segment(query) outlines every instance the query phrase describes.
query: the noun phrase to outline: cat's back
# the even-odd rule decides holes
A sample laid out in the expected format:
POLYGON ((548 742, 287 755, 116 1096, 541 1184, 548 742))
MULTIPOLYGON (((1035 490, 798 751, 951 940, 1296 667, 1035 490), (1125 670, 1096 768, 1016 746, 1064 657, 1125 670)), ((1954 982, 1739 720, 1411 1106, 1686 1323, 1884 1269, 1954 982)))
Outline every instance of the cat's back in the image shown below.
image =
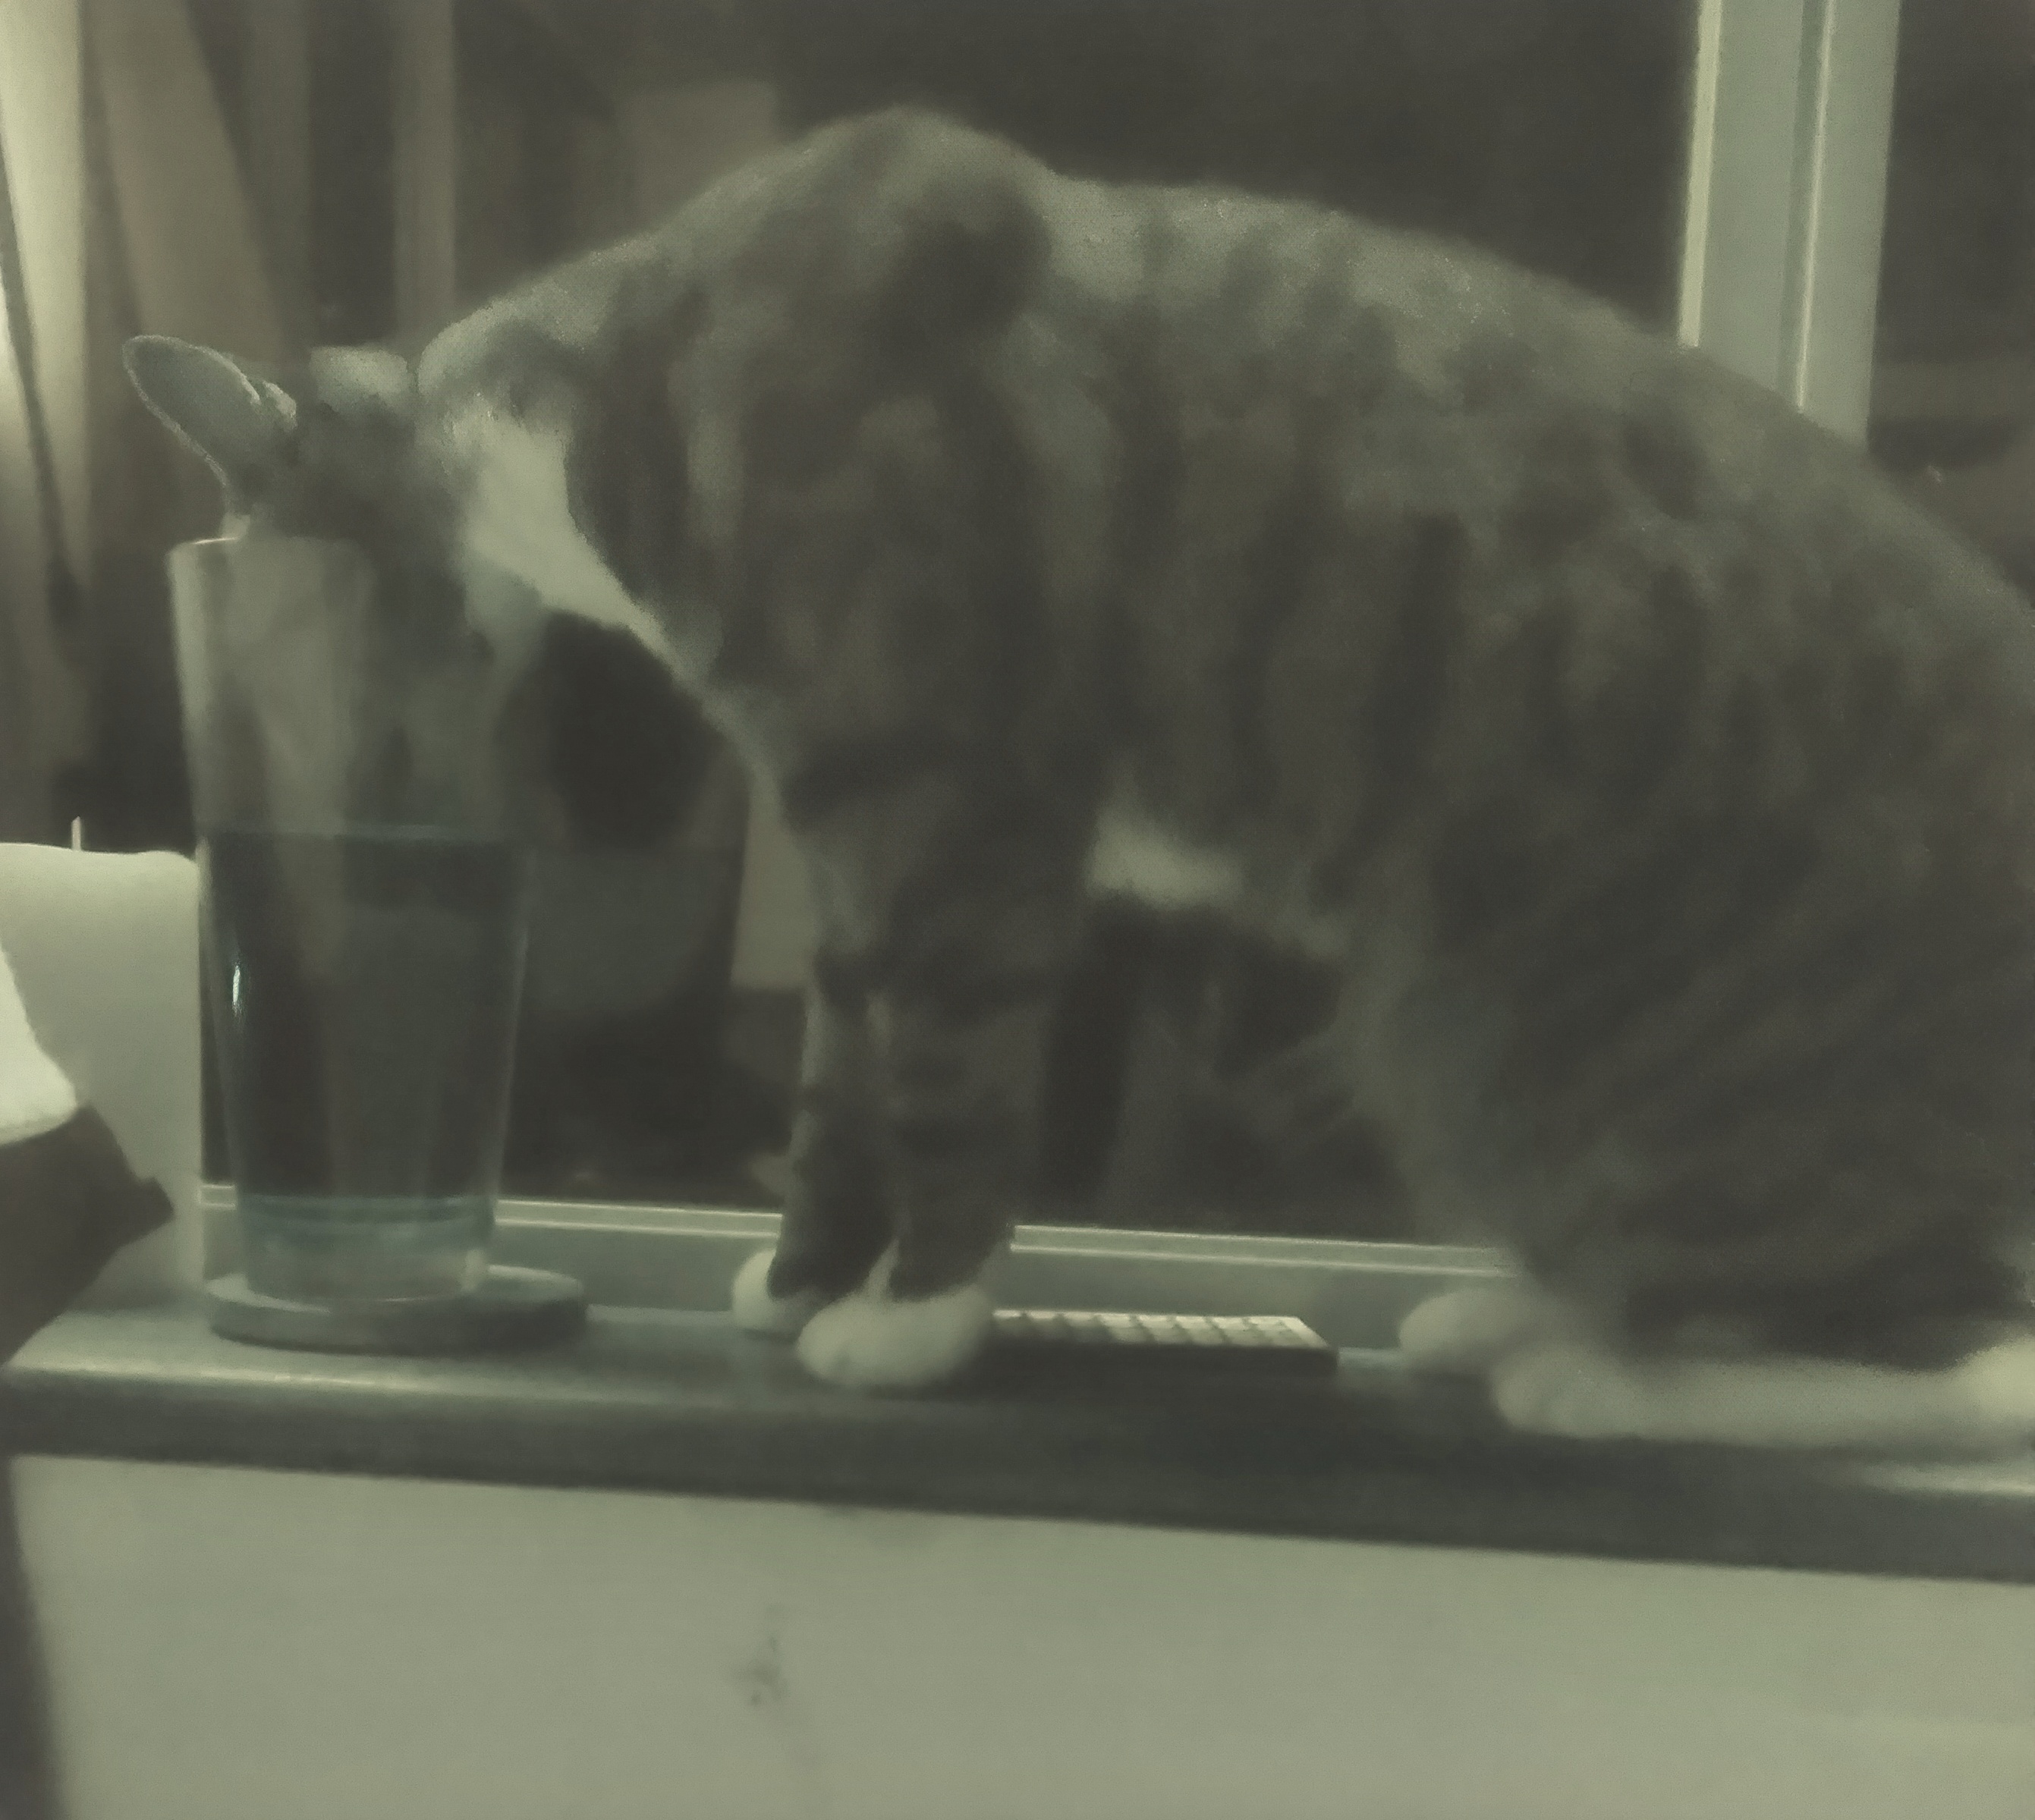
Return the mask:
MULTIPOLYGON (((1856 454, 1772 396, 1580 291, 1465 246, 1315 206, 1213 189, 1108 184, 1055 172, 1018 148, 924 110, 901 108, 824 127, 722 179, 658 227, 555 270, 449 330, 424 361, 423 390, 450 412, 564 359, 589 369, 588 397, 640 401, 702 321, 717 325, 694 361, 732 397, 840 358, 827 338, 863 320, 909 246, 958 223, 979 238, 1021 301, 989 356, 1034 435, 1046 541, 1149 557, 1154 610, 1182 611, 1160 572, 1172 558, 1221 581, 1194 545, 1219 534, 1239 547, 1278 540, 1304 491, 1309 536, 1348 543, 1396 525, 1443 525, 1462 547, 1463 611, 1495 626, 1552 592, 1584 615, 1643 608, 1662 575, 1676 576, 1707 619, 1741 628, 1718 651, 1754 664, 1784 648, 1835 637, 1900 647, 1980 637, 1998 645, 1997 686, 2035 698, 2028 611, 1984 561, 1909 503, 1856 454), (1142 513, 1144 526, 1096 532, 1094 493, 1107 492, 1118 517, 1142 513), (637 336, 635 325, 670 319, 671 334, 637 336)), ((1244 578, 1211 608, 1228 616, 1263 610, 1244 578)))
POLYGON ((1667 525, 1736 524, 1747 537, 1859 548, 1877 545, 1951 571, 1996 607, 2005 600, 1997 578, 1845 443, 1811 423, 1774 394, 1575 288, 1445 236, 1390 226, 1318 205, 1202 186, 1110 185, 1039 171, 1033 179, 1054 248, 1050 310, 1107 327, 1111 355, 1136 363, 1168 421, 1133 426, 1150 434, 1221 438, 1225 429, 1269 412, 1314 412, 1360 507, 1364 479, 1385 479, 1408 506, 1498 513, 1558 478, 1573 495, 1564 528, 1571 534, 1616 516, 1667 525))
MULTIPOLYGON (((1202 750, 1219 752, 1251 717, 1320 713, 1352 724, 1381 719, 1411 741, 1408 690, 1484 727, 1493 772, 1532 784, 1531 752, 1590 747, 1533 720, 1646 719, 1707 738, 1703 713, 1796 718, 1828 807, 1875 728, 1911 753, 1988 748, 2000 774, 2035 765, 2035 613, 1982 556, 1899 491, 1860 454, 1770 393, 1593 298, 1469 247, 1312 206, 1209 189, 1116 186, 1050 176, 1037 180, 1054 252, 1044 307, 1110 373, 1122 473, 1145 478, 1147 566, 1128 593, 1169 671, 1175 702, 1209 701, 1202 750), (1319 658, 1281 692, 1280 647, 1312 640, 1319 658), (1264 702, 1239 701, 1237 652, 1248 652, 1264 702), (1276 626, 1264 654, 1234 630, 1238 620, 1276 626), (1315 546, 1307 560, 1277 558, 1297 536, 1315 546)), ((1218 759, 1209 802, 1249 793, 1235 767, 1218 759)))

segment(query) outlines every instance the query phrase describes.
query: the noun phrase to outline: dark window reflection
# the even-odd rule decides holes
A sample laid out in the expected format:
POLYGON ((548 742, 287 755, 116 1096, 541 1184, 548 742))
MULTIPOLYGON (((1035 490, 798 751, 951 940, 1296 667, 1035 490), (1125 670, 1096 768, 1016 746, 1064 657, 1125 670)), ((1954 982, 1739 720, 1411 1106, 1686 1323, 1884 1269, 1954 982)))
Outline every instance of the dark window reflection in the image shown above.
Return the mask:
POLYGON ((2025 591, 2035 593, 2035 9, 1992 0, 1930 0, 1903 7, 1888 179, 1870 442, 1875 455, 1990 551, 2025 591))

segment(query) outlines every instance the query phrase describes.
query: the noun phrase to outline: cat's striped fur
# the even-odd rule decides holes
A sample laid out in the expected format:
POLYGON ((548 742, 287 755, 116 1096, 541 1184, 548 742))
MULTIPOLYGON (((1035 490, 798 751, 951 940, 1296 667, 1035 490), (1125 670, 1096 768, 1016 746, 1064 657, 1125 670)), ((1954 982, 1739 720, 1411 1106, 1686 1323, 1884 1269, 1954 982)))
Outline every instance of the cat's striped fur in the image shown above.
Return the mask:
POLYGON ((1937 1368, 2006 1336, 1988 1370, 2023 1366, 2035 1026, 2035 619, 1988 565, 1781 404, 1576 295, 1459 247, 1220 190, 1108 188, 1051 174, 1011 146, 902 111, 826 129, 720 182, 658 231, 562 269, 446 331, 420 363, 409 498, 426 498, 471 572, 508 570, 557 607, 625 627, 658 653, 777 792, 806 853, 822 931, 784 1239, 743 1291, 750 1318, 808 1328, 805 1356, 843 1382, 917 1382, 961 1364, 987 1318, 971 1286, 1021 1205, 1048 1011, 1095 888, 1234 922, 1333 967, 1343 986, 1328 1030, 1252 1085, 1299 1124, 1375 1120, 1434 1233, 1502 1243, 1582 1329, 1642 1348, 1728 1329, 1737 1345, 1937 1368))

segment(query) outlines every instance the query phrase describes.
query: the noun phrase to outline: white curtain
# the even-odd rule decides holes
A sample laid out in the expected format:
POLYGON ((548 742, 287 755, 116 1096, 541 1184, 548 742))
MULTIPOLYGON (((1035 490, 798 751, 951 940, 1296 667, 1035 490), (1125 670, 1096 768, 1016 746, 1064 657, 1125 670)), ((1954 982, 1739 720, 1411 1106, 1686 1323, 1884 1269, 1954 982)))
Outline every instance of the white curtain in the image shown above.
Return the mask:
MULTIPOLYGON (((25 280, 25 304, 34 333, 38 378, 50 424, 59 520, 73 562, 83 572, 86 517, 85 311, 83 149, 78 0, 6 0, 0 6, 0 118, 25 280)), ((0 336, 0 840, 47 840, 58 836, 51 785, 60 769, 84 756, 88 738, 83 679, 65 654, 51 620, 41 500, 27 434, 22 382, 4 336, 0 336)))
MULTIPOLYGON (((183 335, 273 361, 285 348, 255 212, 186 0, 0 0, 0 114, 65 544, 85 596, 81 625, 68 637, 51 622, 39 502, 14 360, 0 337, 0 840, 64 839, 55 784, 68 767, 87 761, 97 800, 110 815, 138 788, 157 793, 177 764, 175 694, 159 570, 164 549, 216 524, 217 494, 196 464, 178 458, 125 382, 120 342, 135 331, 183 335)), ((274 18, 283 0, 239 0, 239 23, 274 18)))

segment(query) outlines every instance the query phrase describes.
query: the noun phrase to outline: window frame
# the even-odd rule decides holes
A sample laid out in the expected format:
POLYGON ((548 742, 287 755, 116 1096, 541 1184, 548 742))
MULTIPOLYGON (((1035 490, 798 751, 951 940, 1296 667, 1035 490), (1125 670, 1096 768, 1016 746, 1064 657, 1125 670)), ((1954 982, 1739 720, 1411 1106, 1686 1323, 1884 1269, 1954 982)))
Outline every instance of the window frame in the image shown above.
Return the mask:
POLYGON ((1682 341, 1781 395, 1815 421, 1854 442, 1864 437, 1871 396, 1874 341, 1901 0, 1698 0, 1677 332, 1682 341))

